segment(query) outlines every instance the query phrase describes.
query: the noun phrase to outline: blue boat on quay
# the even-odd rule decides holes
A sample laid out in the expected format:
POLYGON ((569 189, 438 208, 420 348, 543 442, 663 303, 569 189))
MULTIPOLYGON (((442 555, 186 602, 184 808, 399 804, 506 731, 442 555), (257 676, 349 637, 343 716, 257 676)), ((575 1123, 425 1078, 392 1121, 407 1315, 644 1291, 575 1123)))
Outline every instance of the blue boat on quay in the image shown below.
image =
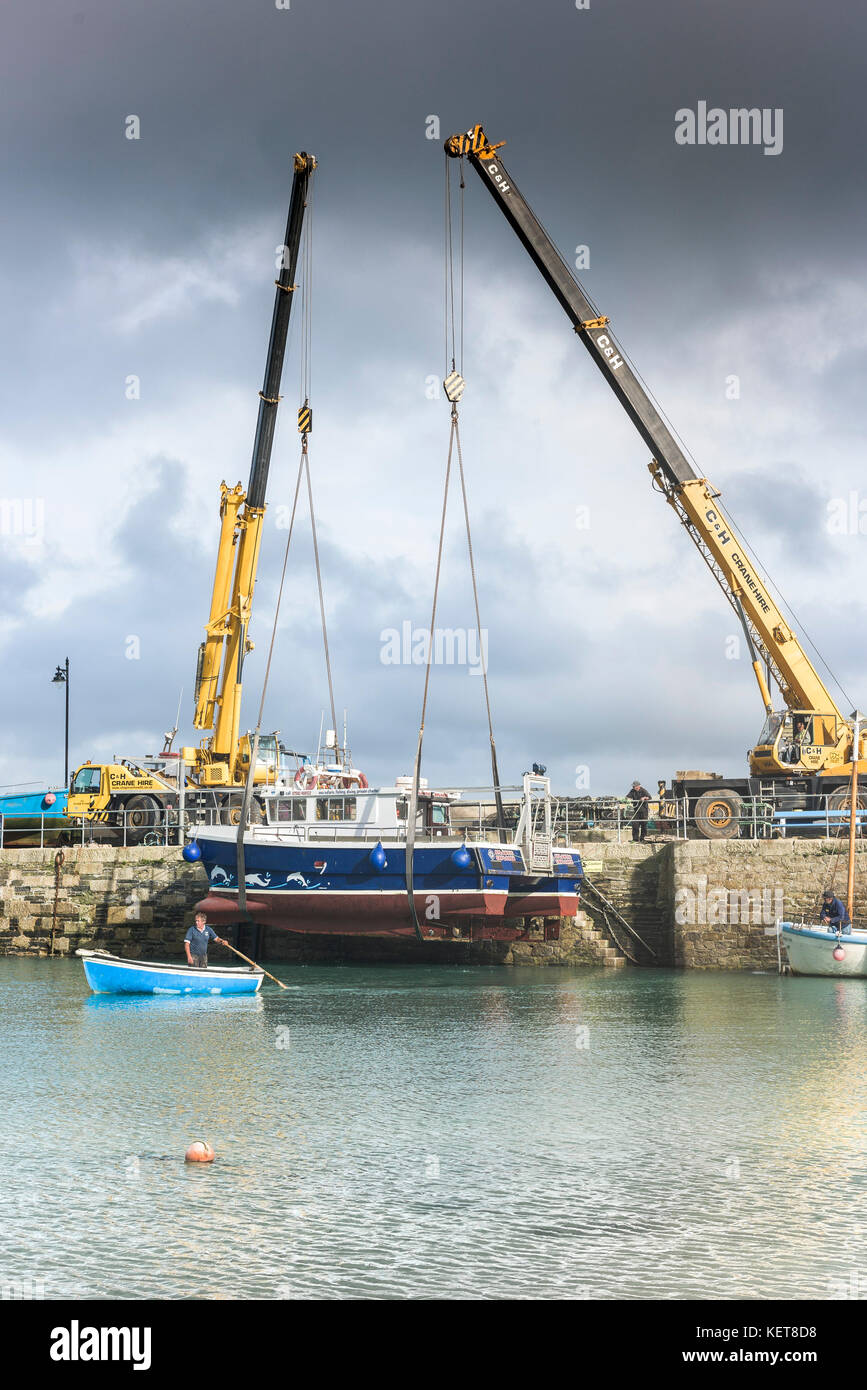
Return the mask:
POLYGON ((155 962, 125 959, 100 950, 79 950, 75 953, 82 959, 87 982, 94 993, 166 996, 224 996, 253 995, 261 988, 264 972, 258 968, 222 966, 192 967, 184 964, 155 962))
POLYGON ((0 846, 16 845, 23 846, 55 843, 58 837, 69 825, 67 804, 69 792, 63 788, 39 788, 38 790, 22 789, 0 796, 0 846))

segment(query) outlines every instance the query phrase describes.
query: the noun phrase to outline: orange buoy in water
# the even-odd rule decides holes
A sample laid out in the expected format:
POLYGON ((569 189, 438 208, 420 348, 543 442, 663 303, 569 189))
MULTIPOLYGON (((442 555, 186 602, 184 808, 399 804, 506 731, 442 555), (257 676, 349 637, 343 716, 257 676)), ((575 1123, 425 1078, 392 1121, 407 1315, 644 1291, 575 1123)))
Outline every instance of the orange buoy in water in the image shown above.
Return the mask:
POLYGON ((187 1150, 185 1156, 185 1162, 192 1162, 205 1163, 214 1161, 215 1157, 215 1152, 211 1146, 205 1141, 195 1141, 187 1150))

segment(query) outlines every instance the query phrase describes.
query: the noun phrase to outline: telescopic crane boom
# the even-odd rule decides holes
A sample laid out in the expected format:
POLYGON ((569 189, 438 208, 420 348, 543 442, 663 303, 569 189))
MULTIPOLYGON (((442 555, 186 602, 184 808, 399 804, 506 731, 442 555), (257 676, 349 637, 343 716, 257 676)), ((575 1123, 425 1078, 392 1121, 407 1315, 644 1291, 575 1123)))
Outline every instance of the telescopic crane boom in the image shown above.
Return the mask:
POLYGON ((444 143, 448 156, 468 159, 567 314, 586 350, 632 421, 653 456, 650 467, 654 482, 673 508, 732 605, 744 631, 767 718, 761 741, 750 753, 751 769, 755 777, 842 774, 852 756, 853 726, 846 720, 771 596, 767 583, 750 561, 747 549, 720 506, 719 492, 695 472, 617 342, 606 316, 600 316, 507 172, 498 152, 502 145, 492 145, 479 124, 467 132, 452 136, 444 143), (762 664, 766 663, 781 691, 787 710, 775 716, 762 664))
POLYGON ((203 786, 234 786, 246 778, 239 742, 243 663, 252 646, 248 634, 266 504, 266 492, 288 330, 296 287, 295 278, 305 213, 316 159, 306 153, 295 154, 290 205, 272 318, 272 323, 248 484, 245 493, 240 483, 233 489, 221 483, 221 530, 210 612, 205 641, 200 645, 196 683, 194 725, 200 729, 214 729, 210 738, 203 741, 198 754, 198 779, 203 786))

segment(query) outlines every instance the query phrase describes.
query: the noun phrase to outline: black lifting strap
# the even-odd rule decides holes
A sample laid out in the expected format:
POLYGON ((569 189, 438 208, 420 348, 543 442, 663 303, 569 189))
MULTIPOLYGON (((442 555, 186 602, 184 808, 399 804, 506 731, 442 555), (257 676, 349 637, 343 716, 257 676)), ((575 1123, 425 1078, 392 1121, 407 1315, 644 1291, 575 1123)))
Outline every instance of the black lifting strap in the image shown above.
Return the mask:
POLYGON ((466 487, 456 406, 453 406, 453 426, 457 448, 470 569, 472 582, 478 639, 478 649, 482 662, 483 686, 490 745, 493 786, 497 811, 498 823, 501 833, 505 828, 505 819, 500 786, 487 676, 487 654, 483 647, 478 591, 474 561, 466 487))
POLYGON ((238 892, 237 907, 240 914, 247 918, 245 856, 244 837, 248 822, 258 755, 258 748, 279 616, 285 582, 288 558, 293 534, 302 475, 306 462, 306 450, 303 446, 297 477, 290 521, 285 549, 259 708, 257 722, 250 754, 250 764, 248 770, 236 842, 236 875, 238 892))
POLYGON ((493 784, 497 809, 498 825, 502 830, 505 820, 499 779, 489 694, 485 655, 482 644, 480 613, 458 419, 457 405, 452 403, 451 424, 444 489, 427 655, 422 708, 414 769, 412 793, 407 813, 406 846, 406 878, 409 910, 417 941, 424 941, 414 901, 414 849, 424 731, 431 670, 448 498, 453 452, 456 445, 458 461, 476 618, 479 650, 482 661, 483 684, 491 753, 493 784))
POLYGON ((405 870, 409 910, 416 938, 420 943, 424 939, 415 907, 413 863, 422 749, 430 678, 439 587, 441 571, 450 477, 457 416, 453 406, 442 507, 427 655, 422 707, 411 796, 407 812, 405 870))

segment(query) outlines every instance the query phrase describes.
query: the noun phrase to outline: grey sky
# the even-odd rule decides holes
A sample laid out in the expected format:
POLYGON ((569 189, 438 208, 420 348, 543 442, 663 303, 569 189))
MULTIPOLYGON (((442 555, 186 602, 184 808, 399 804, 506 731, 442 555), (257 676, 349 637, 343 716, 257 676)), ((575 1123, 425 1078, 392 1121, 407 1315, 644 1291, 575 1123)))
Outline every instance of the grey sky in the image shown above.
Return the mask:
MULTIPOLYGON (((442 373, 442 143, 425 139, 425 118, 438 115, 443 136, 480 119, 567 260, 586 242, 591 264, 581 277, 853 699, 867 700, 862 647, 865 535, 828 535, 828 500, 867 496, 861 425, 867 332, 861 102, 867 17, 839 0, 697 5, 689 0, 510 3, 383 3, 241 0, 33 0, 0 20, 3 366, 0 376, 0 498, 45 504, 43 539, 1 535, 0 783, 60 775, 62 712, 49 676, 68 653, 73 664, 73 759, 153 751, 172 722, 181 686, 187 739, 197 646, 207 614, 216 541, 219 480, 246 480, 271 310, 274 248, 282 238, 294 149, 315 152, 313 461, 339 706, 348 706, 355 758, 375 780, 410 768, 421 697, 421 668, 382 665, 381 631, 427 620, 448 426, 446 403, 425 399, 425 378, 442 373), (784 152, 675 145, 675 111, 698 104, 784 109, 784 152), (141 140, 124 139, 127 115, 141 117, 141 140), (127 375, 141 377, 141 400, 124 399, 127 375), (127 636, 140 638, 141 659, 125 659, 127 636), (740 399, 725 398, 730 375, 740 377, 740 399)), ((649 487, 646 452, 504 220, 467 171, 464 441, 501 767, 507 781, 541 758, 565 792, 588 764, 593 792, 622 790, 635 774, 648 785, 684 766, 740 772, 762 716, 748 661, 725 658, 735 619, 668 509, 649 487), (589 528, 576 527, 576 507, 589 508, 589 528)), ((297 747, 311 744, 326 696, 308 544, 295 554, 267 715, 297 747)), ((425 770, 433 780, 486 776, 481 682, 456 667, 436 670, 425 770)), ((245 698, 254 717, 284 535, 275 523, 296 467, 297 340, 287 365, 245 698)), ((452 509, 443 626, 472 621, 457 507, 452 509)))

